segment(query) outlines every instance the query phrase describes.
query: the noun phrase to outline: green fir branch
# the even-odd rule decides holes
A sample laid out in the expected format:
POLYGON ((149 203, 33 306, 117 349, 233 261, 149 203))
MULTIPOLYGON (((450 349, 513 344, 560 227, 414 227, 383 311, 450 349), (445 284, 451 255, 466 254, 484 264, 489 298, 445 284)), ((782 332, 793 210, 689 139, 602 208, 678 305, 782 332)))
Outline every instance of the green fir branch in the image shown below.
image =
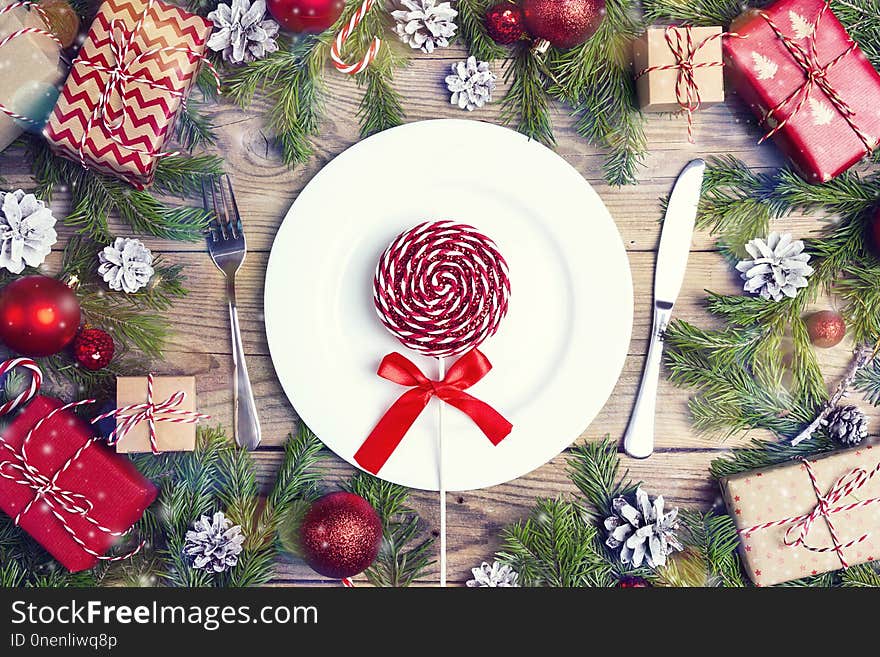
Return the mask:
POLYGON ((503 124, 512 124, 517 130, 530 138, 551 147, 556 143, 553 130, 547 91, 547 83, 541 60, 533 54, 528 46, 524 44, 516 47, 511 58, 505 63, 504 78, 511 85, 502 102, 500 119, 503 124))
POLYGON ((426 571, 433 562, 430 555, 435 539, 424 536, 424 527, 417 513, 408 506, 409 491, 404 487, 380 479, 360 471, 344 484, 343 488, 366 499, 376 510, 382 520, 383 528, 383 541, 376 561, 365 573, 368 579, 376 587, 407 587, 426 571))
POLYGON ((659 22, 679 22, 699 26, 727 26, 735 18, 741 14, 747 4, 737 0, 642 0, 646 20, 649 24, 659 22))
POLYGON ((612 514, 612 502, 615 498, 633 493, 636 486, 626 479, 627 471, 620 477, 618 472, 620 463, 617 442, 606 437, 603 441, 589 442, 574 448, 567 462, 567 472, 571 480, 583 494, 598 515, 605 517, 612 514))
POLYGON ((796 459, 811 457, 830 451, 838 447, 834 441, 823 431, 817 431, 810 440, 800 443, 796 446, 792 446, 790 441, 752 440, 748 446, 735 449, 729 454, 714 460, 710 467, 710 473, 716 479, 735 475, 756 469, 768 467, 788 462, 796 459))
POLYGON ((215 145, 216 141, 216 136, 211 120, 201 112, 202 106, 200 102, 191 99, 183 105, 177 117, 175 128, 175 139, 188 152, 198 147, 215 145))
POLYGON ((849 588, 875 588, 880 587, 880 573, 874 564, 866 563, 853 566, 845 570, 840 574, 841 586, 849 588))
POLYGON ((741 540, 733 520, 727 514, 703 513, 688 511, 681 511, 679 517, 681 521, 679 537, 688 551, 696 552, 705 564, 707 572, 706 586, 745 587, 740 560, 737 551, 741 540))

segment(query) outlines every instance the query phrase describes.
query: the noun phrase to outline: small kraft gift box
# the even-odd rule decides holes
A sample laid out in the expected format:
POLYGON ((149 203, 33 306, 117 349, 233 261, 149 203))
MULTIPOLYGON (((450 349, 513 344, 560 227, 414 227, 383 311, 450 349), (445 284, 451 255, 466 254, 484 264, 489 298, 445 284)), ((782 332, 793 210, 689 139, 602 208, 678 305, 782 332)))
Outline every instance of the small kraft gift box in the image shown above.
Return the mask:
POLYGON ((748 576, 757 586, 768 586, 880 559, 880 450, 869 445, 723 478, 720 483, 726 504, 740 534, 740 553, 748 576))
POLYGON ((735 20, 730 29, 737 37, 724 39, 724 54, 732 87, 757 116, 766 134, 762 140, 772 138, 807 182, 820 183, 830 180, 855 164, 877 147, 880 134, 880 76, 834 14, 826 0, 780 0, 760 10, 750 10, 735 20))
POLYGON ((72 572, 90 569, 101 559, 116 560, 126 558, 141 548, 128 546, 126 555, 105 556, 113 545, 125 541, 126 534, 157 496, 157 488, 138 472, 129 460, 113 452, 100 442, 93 429, 76 415, 74 408, 93 401, 87 400, 66 404, 54 398, 38 395, 42 376, 35 362, 20 357, 0 364, 0 376, 18 366, 32 372, 31 386, 15 399, 0 406, 0 416, 25 406, 0 435, 0 508, 65 567, 72 572))
POLYGON ((142 190, 152 183, 159 158, 171 154, 164 150, 178 112, 197 76, 212 26, 209 20, 159 0, 105 0, 99 10, 44 131, 50 146, 55 152, 93 170, 116 176, 142 190))
POLYGON ((0 0, 0 109, 0 152, 27 129, 37 130, 45 119, 47 112, 57 96, 57 86, 65 78, 66 70, 60 58, 61 45, 48 29, 48 19, 44 19, 37 6, 33 6, 29 3, 10 0, 0 0))

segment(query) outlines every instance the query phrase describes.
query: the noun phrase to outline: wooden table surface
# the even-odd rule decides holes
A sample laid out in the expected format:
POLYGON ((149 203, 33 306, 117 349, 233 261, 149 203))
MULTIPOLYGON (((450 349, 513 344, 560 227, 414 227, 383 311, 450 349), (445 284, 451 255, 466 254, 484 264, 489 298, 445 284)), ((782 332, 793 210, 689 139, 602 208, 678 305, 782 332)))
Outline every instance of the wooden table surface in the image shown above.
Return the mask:
MULTIPOLYGON (((269 355, 263 322, 263 286, 267 260, 275 233, 292 201, 319 169, 360 138, 355 117, 361 90, 348 77, 329 71, 327 113, 312 161, 290 172, 282 163, 262 120, 260 103, 245 113, 223 101, 210 110, 220 138, 215 151, 225 155, 248 236, 250 254, 237 282, 244 344, 263 426, 264 445, 256 454, 261 481, 270 482, 281 459, 281 445, 299 420, 276 379, 269 355)), ((620 441, 633 404, 650 331, 653 270, 659 237, 660 204, 681 168, 692 158, 730 153, 757 167, 776 167, 782 161, 772 145, 756 146, 760 134, 746 109, 734 100, 696 114, 696 145, 688 145, 684 119, 654 114, 647 119, 648 154, 637 185, 614 189, 602 181, 602 154, 576 135, 565 107, 554 106, 553 117, 560 153, 594 186, 615 219, 629 255, 636 295, 633 334, 623 374, 606 406, 579 441, 595 440, 608 435, 620 441)), ((156 372, 196 375, 200 409, 230 427, 232 408, 230 339, 222 280, 201 245, 146 239, 149 248, 184 266, 191 295, 169 312, 176 331, 168 346, 165 363, 155 363, 156 372)), ((655 455, 643 461, 622 458, 632 477, 643 481, 652 494, 663 494, 672 504, 707 509, 719 496, 708 475, 708 463, 744 438, 724 440, 697 434, 690 425, 686 405, 689 394, 664 382, 660 382, 655 455)), ((460 583, 469 578, 469 569, 494 554, 502 526, 526 515, 535 497, 571 494, 574 488, 565 474, 565 452, 531 474, 501 486, 449 496, 449 581, 460 583)), ((466 55, 461 47, 452 47, 430 56, 415 56, 410 67, 396 75, 396 85, 405 98, 406 121, 450 117, 499 122, 499 104, 468 114, 450 106, 443 80, 450 64, 466 55)), ((704 309, 705 290, 735 294, 742 288, 734 271, 719 255, 709 234, 696 234, 686 277, 675 316, 707 327, 713 322, 704 309)), ((31 184, 28 165, 14 148, 0 155, 0 171, 12 189, 31 184)), ((277 583, 285 585, 326 583, 298 560, 286 559, 278 566, 277 583)), ((833 382, 848 362, 850 345, 846 343, 820 354, 827 382, 833 382)), ((411 499, 430 531, 439 528, 437 495, 414 491, 411 499)), ((387 194, 393 203, 394 187, 430 174, 430 153, 419 157, 426 171, 416 173, 410 168, 387 172, 387 194)), ((801 238, 820 226, 821 218, 794 215, 778 225, 801 238)), ((327 458, 327 489, 353 469, 335 456, 327 458)), ((64 228, 49 265, 56 262, 70 231, 64 228)), ((438 580, 436 564, 419 582, 430 585, 438 580)), ((122 224, 113 225, 116 235, 130 234, 122 224)), ((59 215, 66 208, 63 197, 55 201, 59 215)))

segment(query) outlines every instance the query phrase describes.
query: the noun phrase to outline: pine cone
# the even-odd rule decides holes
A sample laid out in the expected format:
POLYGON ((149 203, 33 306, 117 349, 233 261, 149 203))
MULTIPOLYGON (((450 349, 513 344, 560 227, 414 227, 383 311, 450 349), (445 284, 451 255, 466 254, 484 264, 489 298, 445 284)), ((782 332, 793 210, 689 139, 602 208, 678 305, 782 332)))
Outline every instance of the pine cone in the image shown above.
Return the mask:
POLYGON ((678 527, 678 508, 674 509, 668 513, 664 513, 664 501, 661 495, 652 502, 647 494, 639 487, 636 491, 636 509, 623 497, 615 498, 612 503, 613 515, 605 519, 604 526, 608 534, 605 544, 613 550, 620 550, 619 555, 621 563, 638 568, 646 561, 652 569, 665 565, 669 554, 683 549, 675 534, 678 527))
POLYGON ((482 107, 492 100, 492 93, 495 88, 497 77, 490 69, 488 62, 478 62, 472 55, 464 62, 458 62, 452 65, 453 75, 446 76, 446 83, 451 94, 451 103, 469 111, 482 107))
POLYGON ((495 561, 491 565, 484 561, 480 567, 471 569, 474 579, 467 581, 466 584, 469 587, 519 587, 518 580, 519 575, 511 566, 495 561))
POLYGON ((822 423, 826 426, 831 437, 840 444, 846 446, 858 445, 868 434, 868 420, 864 413, 856 406, 850 405, 835 408, 822 423))
POLYGON ((54 228, 56 221, 50 209, 32 194, 27 194, 20 189, 13 192, 6 193, 0 192, 0 268, 4 268, 14 274, 20 274, 26 266, 35 267, 41 265, 58 239, 54 228))
POLYGON ((457 26, 453 21, 459 13, 451 7, 451 2, 437 2, 437 0, 399 0, 397 5, 402 8, 391 12, 392 17, 396 20, 396 30, 401 41, 408 44, 411 48, 420 50, 426 53, 431 53, 435 48, 449 46, 449 39, 456 34, 457 26))
POLYGON ((184 554, 192 559, 193 568, 213 571, 217 573, 223 572, 237 565, 239 556, 242 551, 242 545, 245 539, 240 526, 234 525, 225 517, 224 513, 218 511, 211 517, 206 515, 202 517, 193 524, 193 529, 187 532, 185 539, 184 554))
POLYGON ((152 266, 153 258, 152 253, 140 240, 133 238, 117 238, 112 245, 106 247, 99 254, 99 273, 112 290, 133 293, 147 285, 155 272, 152 266))
POLYGON ((747 243, 745 247, 753 259, 740 261, 736 267, 745 283, 744 288, 746 292, 759 295, 763 298, 779 301, 784 297, 795 298, 798 290, 807 286, 807 278, 815 271, 807 264, 811 255, 804 253, 804 241, 793 241, 791 235, 772 232, 766 240, 757 238, 747 243))
POLYGON ((214 23, 216 30, 207 42, 207 47, 214 51, 221 52, 224 60, 235 64, 255 61, 278 50, 278 45, 274 38, 279 30, 279 25, 273 20, 266 18, 266 0, 255 0, 252 5, 249 0, 232 0, 231 5, 219 4, 216 9, 208 14, 207 18, 214 23))

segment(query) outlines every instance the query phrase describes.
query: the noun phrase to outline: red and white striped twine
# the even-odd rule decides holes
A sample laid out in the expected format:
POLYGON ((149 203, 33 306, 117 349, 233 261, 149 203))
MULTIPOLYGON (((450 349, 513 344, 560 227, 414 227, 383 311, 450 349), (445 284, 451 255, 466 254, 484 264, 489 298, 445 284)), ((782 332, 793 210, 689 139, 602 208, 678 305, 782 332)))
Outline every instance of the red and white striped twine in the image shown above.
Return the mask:
POLYGON ((492 240, 471 226, 447 221, 424 222, 398 236, 381 256, 374 279, 374 302, 381 321, 405 346, 423 354, 436 357, 454 356, 478 347, 482 342, 496 333, 508 309, 510 290, 507 263, 492 240))
POLYGON ((827 494, 823 495, 818 485, 812 463, 806 459, 802 459, 817 499, 817 506, 809 513, 760 524, 738 530, 741 535, 747 536, 754 532, 789 525, 784 537, 785 545, 791 547, 800 546, 810 551, 820 553, 835 552, 844 568, 850 567, 844 555, 845 550, 868 539, 871 534, 867 533, 841 544, 838 532, 832 520, 833 515, 880 503, 880 496, 838 506, 833 505, 862 487, 880 471, 880 461, 870 472, 860 468, 855 468, 838 479, 827 494), (833 545, 826 547, 813 547, 805 543, 815 521, 823 517, 831 535, 833 545))
MULTIPOLYGON (((44 424, 60 413, 71 410, 83 405, 94 403, 91 399, 66 404, 54 409, 38 420, 28 432, 17 451, 0 435, 0 452, 4 451, 8 454, 0 463, 0 477, 34 490, 35 495, 12 519, 17 527, 23 518, 38 502, 42 501, 74 542, 86 553, 100 560, 115 561, 129 558, 145 547, 143 542, 127 554, 111 557, 104 556, 89 548, 68 523, 62 512, 81 517, 101 532, 116 537, 127 535, 128 531, 115 531, 103 525, 92 516, 93 505, 86 495, 62 488, 58 483, 59 478, 80 458, 85 451, 101 438, 95 436, 84 443, 51 476, 42 472, 28 459, 28 449, 30 442, 44 424)), ((39 391, 42 381, 42 374, 35 361, 25 358, 16 358, 0 363, 0 377, 16 367, 22 367, 30 371, 32 378, 29 387, 14 399, 0 406, 0 415, 8 414, 30 401, 39 391)))
POLYGON ((131 404, 97 416, 92 422, 96 423, 107 418, 117 418, 119 422, 117 428, 109 435, 108 444, 113 445, 119 442, 137 425, 143 421, 147 421, 151 449, 154 454, 159 454, 156 425, 157 421, 179 424, 195 424, 202 420, 210 419, 209 415, 176 408, 186 399, 186 393, 182 391, 177 391, 161 402, 157 403, 153 402, 154 390, 154 373, 149 373, 147 377, 147 398, 145 403, 131 404))
POLYGON ((382 42, 379 37, 375 37, 362 58, 358 61, 351 63, 345 61, 342 57, 342 49, 348 38, 376 3, 376 0, 364 0, 361 6, 352 16, 348 22, 338 33, 331 46, 330 57, 337 70, 350 75, 355 75, 365 70, 378 55, 382 42))
MULTIPOLYGON (((0 40, 0 48, 13 40, 29 34, 41 35, 47 37, 57 44, 59 49, 63 49, 63 45, 55 34, 47 29, 32 27, 27 27, 11 32, 0 40)), ((32 10, 36 13, 47 28, 50 26, 48 17, 39 3, 28 0, 13 2, 0 9, 0 16, 15 9, 24 8, 32 10)), ((11 118, 20 121, 36 126, 41 124, 30 117, 19 114, 0 102, 0 111, 11 118)))

